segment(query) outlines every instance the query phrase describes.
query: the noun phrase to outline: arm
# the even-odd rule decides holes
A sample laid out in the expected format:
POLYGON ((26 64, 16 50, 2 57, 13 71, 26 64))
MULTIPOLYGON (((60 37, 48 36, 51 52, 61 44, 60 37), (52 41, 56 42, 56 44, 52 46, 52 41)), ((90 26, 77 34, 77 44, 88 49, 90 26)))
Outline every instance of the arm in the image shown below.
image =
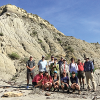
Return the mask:
POLYGON ((27 60, 26 66, 29 70, 31 68, 28 66, 28 62, 27 60))
POLYGON ((57 64, 56 69, 58 72, 59 68, 59 64, 57 64))

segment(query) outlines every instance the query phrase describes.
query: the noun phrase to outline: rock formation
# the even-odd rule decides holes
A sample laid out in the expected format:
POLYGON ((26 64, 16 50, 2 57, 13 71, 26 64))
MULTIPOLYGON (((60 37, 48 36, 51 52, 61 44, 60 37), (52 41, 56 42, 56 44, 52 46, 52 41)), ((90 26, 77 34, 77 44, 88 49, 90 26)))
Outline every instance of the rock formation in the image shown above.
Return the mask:
POLYGON ((78 58, 82 59, 83 62, 84 60, 85 55, 86 56, 90 57, 91 61, 93 58, 95 61, 95 65, 96 67, 100 67, 100 44, 96 43, 88 43, 82 40, 77 39, 71 36, 66 36, 55 28, 54 26, 47 21, 38 16, 39 15, 27 13, 26 11, 13 5, 5 5, 1 7, 0 8, 0 52, 0 78, 4 80, 8 80, 12 78, 15 74, 24 70, 25 68, 25 62, 27 58, 31 55, 33 55, 37 65, 38 60, 40 60, 42 55, 45 55, 47 60, 48 59, 50 58, 50 55, 53 55, 59 58, 60 57, 62 56, 66 58, 69 63, 70 58, 73 57, 77 60, 78 58), (11 59, 11 54, 13 53, 17 53, 15 54, 19 56, 19 59, 14 59, 16 60, 11 59))

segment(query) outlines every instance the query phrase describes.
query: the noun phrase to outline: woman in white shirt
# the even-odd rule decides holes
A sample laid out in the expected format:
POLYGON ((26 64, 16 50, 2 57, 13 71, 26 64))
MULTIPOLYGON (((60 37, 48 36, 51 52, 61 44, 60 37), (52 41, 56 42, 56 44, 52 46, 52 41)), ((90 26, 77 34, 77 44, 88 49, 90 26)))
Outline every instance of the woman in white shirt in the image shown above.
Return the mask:
POLYGON ((70 77, 71 75, 72 77, 72 72, 75 72, 76 76, 77 76, 78 71, 77 73, 78 69, 78 67, 77 62, 76 64, 74 58, 71 58, 71 62, 69 66, 70 77))
POLYGON ((67 64, 66 59, 63 59, 63 63, 60 69, 61 75, 62 76, 64 71, 65 72, 66 72, 67 77, 69 74, 69 66, 67 64))

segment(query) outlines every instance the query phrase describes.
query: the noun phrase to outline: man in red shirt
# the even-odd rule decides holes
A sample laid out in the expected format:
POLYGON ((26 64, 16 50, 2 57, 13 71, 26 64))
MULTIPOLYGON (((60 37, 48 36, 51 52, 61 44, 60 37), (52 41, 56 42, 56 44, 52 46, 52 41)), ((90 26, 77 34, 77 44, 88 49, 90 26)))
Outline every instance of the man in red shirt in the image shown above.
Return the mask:
POLYGON ((36 75, 32 81, 33 85, 33 87, 42 86, 43 76, 43 71, 39 71, 39 74, 36 75))
POLYGON ((84 64, 80 61, 82 60, 78 59, 78 65, 77 63, 78 67, 78 76, 81 87, 82 87, 82 83, 83 83, 83 90, 84 88, 84 77, 85 79, 84 72, 84 64), (81 81, 82 78, 82 82, 81 81))

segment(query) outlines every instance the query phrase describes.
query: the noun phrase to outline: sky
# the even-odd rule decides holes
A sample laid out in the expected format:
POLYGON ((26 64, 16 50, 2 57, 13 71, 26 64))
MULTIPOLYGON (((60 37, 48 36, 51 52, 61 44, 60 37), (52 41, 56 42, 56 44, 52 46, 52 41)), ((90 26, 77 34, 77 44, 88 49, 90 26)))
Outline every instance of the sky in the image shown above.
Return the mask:
POLYGON ((0 2, 0 6, 6 5, 7 4, 11 4, 24 9, 29 13, 37 14, 37 15, 46 20, 47 20, 56 27, 56 28, 67 36, 72 36, 78 39, 84 40, 90 43, 95 43, 99 42, 100 43, 100 9, 100 0, 1 0, 0 2))

